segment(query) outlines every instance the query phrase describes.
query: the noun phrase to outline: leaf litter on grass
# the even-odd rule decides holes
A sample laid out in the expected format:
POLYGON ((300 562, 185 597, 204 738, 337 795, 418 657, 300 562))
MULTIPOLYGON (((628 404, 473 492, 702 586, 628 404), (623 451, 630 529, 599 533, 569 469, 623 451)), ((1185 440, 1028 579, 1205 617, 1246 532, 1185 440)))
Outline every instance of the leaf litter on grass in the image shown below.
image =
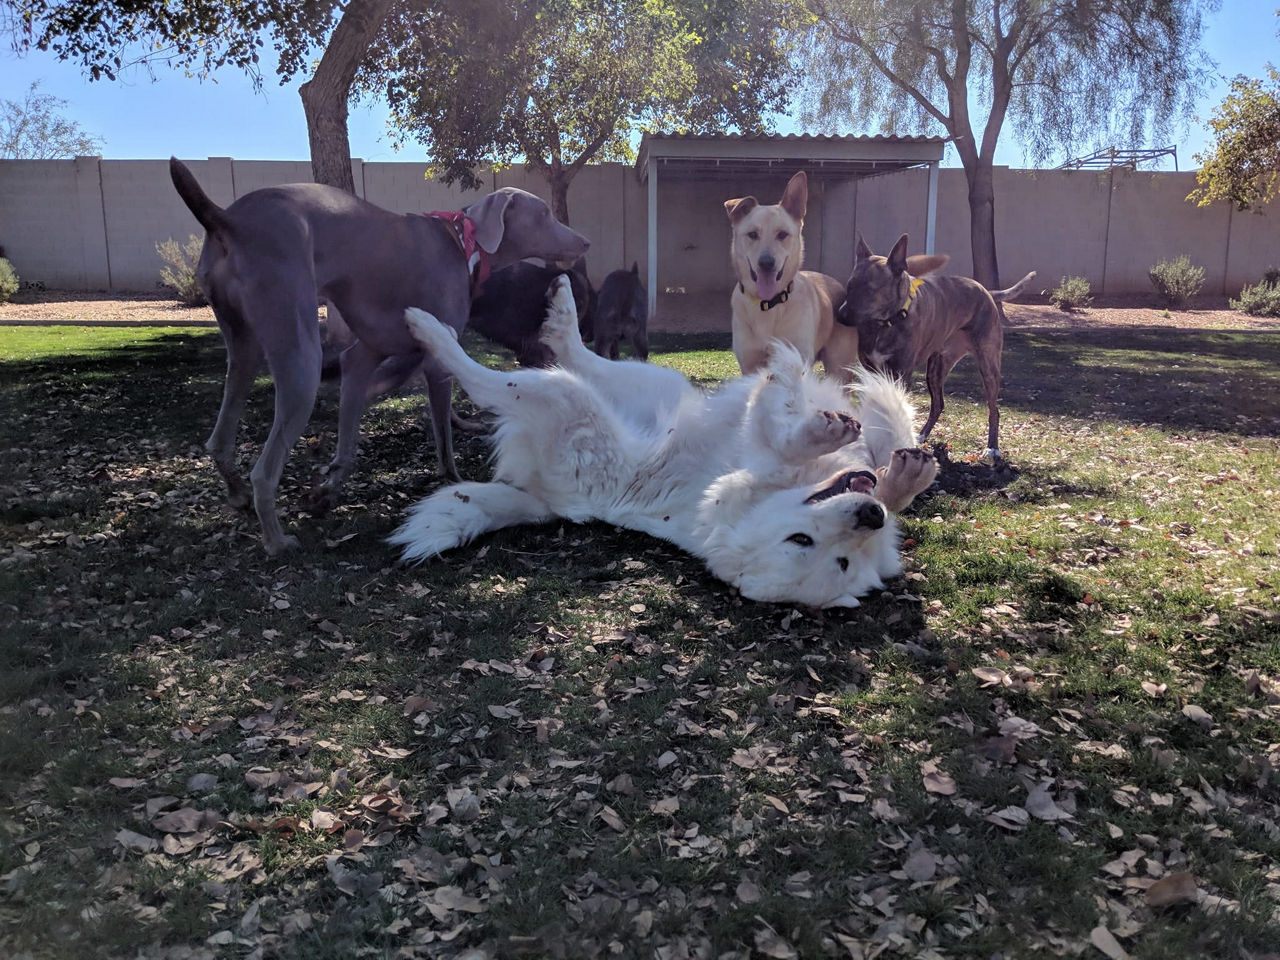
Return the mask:
MULTIPOLYGON (((1005 953, 1261 956, 1277 930, 1277 654, 1275 528, 1253 505, 1280 486, 1274 437, 1183 433, 1020 410, 1026 386, 1011 375, 1006 412, 1018 457, 1003 474, 970 471, 905 517, 908 574, 851 615, 744 603, 670 547, 626 532, 564 524, 504 533, 421 569, 397 568, 380 541, 405 505, 431 488, 424 433, 395 402, 375 409, 351 501, 331 516, 297 520, 308 549, 282 562, 261 557, 253 523, 226 512, 213 470, 193 446, 217 400, 216 355, 194 360, 187 414, 156 420, 146 378, 114 385, 112 421, 85 416, 76 441, 45 463, 32 424, 52 417, 35 392, 8 418, 28 438, 3 496, 10 542, 0 563, 16 628, 6 639, 5 724, 24 735, 0 742, 10 774, 0 814, 0 941, 53 957, 91 941, 102 955, 346 955, 977 956, 1005 953)), ((955 437, 979 436, 982 414, 961 378, 945 423, 955 437)), ((299 501, 326 452, 301 446, 281 502, 299 501)), ((484 445, 463 445, 465 469, 482 475, 484 445)), ((63 389, 58 368, 44 368, 51 394, 63 389)))

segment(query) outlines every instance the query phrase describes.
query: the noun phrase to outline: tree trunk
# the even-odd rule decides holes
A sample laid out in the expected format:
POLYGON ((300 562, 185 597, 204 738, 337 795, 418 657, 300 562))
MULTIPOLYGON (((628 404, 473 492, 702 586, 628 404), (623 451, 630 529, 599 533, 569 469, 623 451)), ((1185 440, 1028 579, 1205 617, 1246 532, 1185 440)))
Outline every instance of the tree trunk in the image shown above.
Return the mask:
POLYGON ((999 275, 995 234, 993 166, 989 158, 978 157, 972 165, 965 163, 970 211, 970 237, 973 266, 973 277, 989 289, 999 289, 999 275))
POLYGON ((547 178, 550 191, 550 205, 554 218, 564 224, 569 226, 569 220, 567 199, 571 178, 565 174, 564 169, 552 169, 547 172, 547 178))
POLYGON ((381 26, 393 0, 350 0, 332 35, 312 78, 301 86, 300 93, 307 121, 313 179, 318 183, 326 184, 355 193, 347 123, 350 91, 357 69, 381 26))

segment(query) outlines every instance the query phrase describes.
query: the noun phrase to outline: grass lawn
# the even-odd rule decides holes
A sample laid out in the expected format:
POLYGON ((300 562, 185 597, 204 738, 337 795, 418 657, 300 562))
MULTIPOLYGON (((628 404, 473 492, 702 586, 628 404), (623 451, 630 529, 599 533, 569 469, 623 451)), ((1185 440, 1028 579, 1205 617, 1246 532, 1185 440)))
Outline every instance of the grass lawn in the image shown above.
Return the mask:
MULTIPOLYGON (((1009 331, 1005 354, 1003 468, 975 461, 986 432, 972 361, 958 368, 935 440, 949 444, 940 483, 904 519, 907 575, 854 611, 824 612, 744 601, 667 543, 600 525, 556 524, 501 532, 419 568, 403 569, 383 541, 407 506, 435 488, 433 447, 416 398, 387 399, 365 415, 361 462, 338 509, 318 518, 301 511, 315 474, 332 455, 337 389, 328 386, 281 485, 281 507, 305 549, 280 561, 262 554, 255 520, 230 512, 202 445, 216 415, 224 357, 216 330, 0 327, 0 955, 31 957, 846 957, 1273 957, 1280 940, 1280 519, 1280 334, 1131 329, 1009 331)), ((655 358, 708 383, 733 373, 726 337, 654 337, 655 358)), ((270 421, 270 390, 263 380, 241 436, 246 471, 270 421)), ((471 478, 486 474, 484 439, 462 435, 460 469, 471 478)))

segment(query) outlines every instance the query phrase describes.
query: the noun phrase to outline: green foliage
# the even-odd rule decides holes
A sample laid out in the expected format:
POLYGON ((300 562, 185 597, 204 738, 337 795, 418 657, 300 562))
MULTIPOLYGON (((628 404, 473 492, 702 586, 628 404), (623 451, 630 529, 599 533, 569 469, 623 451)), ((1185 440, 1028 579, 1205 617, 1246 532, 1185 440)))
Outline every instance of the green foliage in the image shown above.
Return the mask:
POLYGON ((778 43, 786 6, 777 0, 557 0, 445 0, 426 11, 394 10, 358 80, 364 90, 385 90, 400 139, 421 138, 442 180, 476 186, 474 167, 524 159, 550 180, 567 182, 587 161, 632 159, 631 135, 636 130, 760 130, 760 116, 783 107, 786 58, 778 43))
POLYGON ((833 124, 893 133, 943 128, 964 160, 966 153, 993 153, 1005 118, 1015 126, 1035 163, 1072 151, 1096 138, 1137 143, 1163 139, 1173 120, 1188 116, 1212 65, 1200 48, 1204 14, 1217 9, 1217 0, 1164 3, 1153 0, 1103 0, 1087 4, 1058 0, 1024 3, 965 0, 953 4, 935 5, 884 0, 808 0, 816 20, 806 46, 806 115, 833 124), (986 119, 968 112, 975 103, 990 108, 986 119))
POLYGON ((201 306, 208 303, 207 296, 196 274, 196 269, 204 241, 201 237, 192 234, 184 246, 172 238, 156 245, 157 252, 166 265, 161 271, 161 283, 174 291, 182 302, 189 306, 201 306))
POLYGON ((20 288, 19 277, 8 259, 0 257, 0 303, 8 301, 20 288))
POLYGON ((259 54, 268 38, 274 37, 282 81, 311 68, 310 51, 323 43, 341 6, 336 0, 264 0, 252 3, 223 3, 209 0, 25 0, 20 4, 25 30, 16 36, 17 46, 51 51, 61 59, 77 62, 91 78, 113 80, 128 67, 162 64, 205 76, 226 64, 242 68, 260 85, 259 54))
POLYGON ((1280 317, 1280 270, 1271 267, 1265 272, 1263 280, 1256 284, 1243 286, 1239 299, 1230 299, 1229 304, 1233 309, 1242 311, 1254 316, 1280 317))
POLYGON ((85 132, 77 123, 61 115, 67 106, 67 101, 49 94, 39 94, 39 81, 34 81, 28 88, 22 102, 6 99, 0 102, 0 159, 55 159, 98 154, 102 147, 102 140, 85 132))
POLYGON ((1198 187, 1187 197, 1202 207, 1221 200, 1230 201, 1240 211, 1265 204, 1275 196, 1280 182, 1280 72, 1269 66, 1270 86, 1264 86, 1262 81, 1241 76, 1232 81, 1230 91, 1207 123, 1215 138, 1211 148, 1205 153, 1196 155, 1195 159, 1201 166, 1197 173, 1198 187))
POLYGON ((1204 268, 1193 265, 1188 256, 1184 255, 1174 259, 1158 261, 1149 271, 1149 276, 1164 305, 1170 308, 1177 308, 1183 306, 1200 291, 1204 280, 1204 268))
POLYGON ((1064 277, 1058 285, 1049 294, 1049 302, 1060 309, 1069 311, 1086 307, 1092 302, 1091 285, 1086 278, 1079 276, 1064 277))

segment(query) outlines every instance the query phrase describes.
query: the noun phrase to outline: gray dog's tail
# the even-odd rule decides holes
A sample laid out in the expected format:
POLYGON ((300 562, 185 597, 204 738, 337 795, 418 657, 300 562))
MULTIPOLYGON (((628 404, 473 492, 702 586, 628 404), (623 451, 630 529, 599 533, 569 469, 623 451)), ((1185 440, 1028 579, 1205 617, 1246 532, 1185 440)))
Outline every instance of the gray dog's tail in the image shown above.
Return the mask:
POLYGON ((995 301, 1001 302, 1014 299, 1024 293, 1031 282, 1036 276, 1036 271, 1031 271, 1014 285, 1006 289, 989 292, 995 301))
POLYGON ((225 231, 226 223, 223 209, 213 202, 204 192, 189 169, 177 158, 171 156, 169 165, 171 178, 179 195, 195 217, 210 234, 216 236, 225 231))

